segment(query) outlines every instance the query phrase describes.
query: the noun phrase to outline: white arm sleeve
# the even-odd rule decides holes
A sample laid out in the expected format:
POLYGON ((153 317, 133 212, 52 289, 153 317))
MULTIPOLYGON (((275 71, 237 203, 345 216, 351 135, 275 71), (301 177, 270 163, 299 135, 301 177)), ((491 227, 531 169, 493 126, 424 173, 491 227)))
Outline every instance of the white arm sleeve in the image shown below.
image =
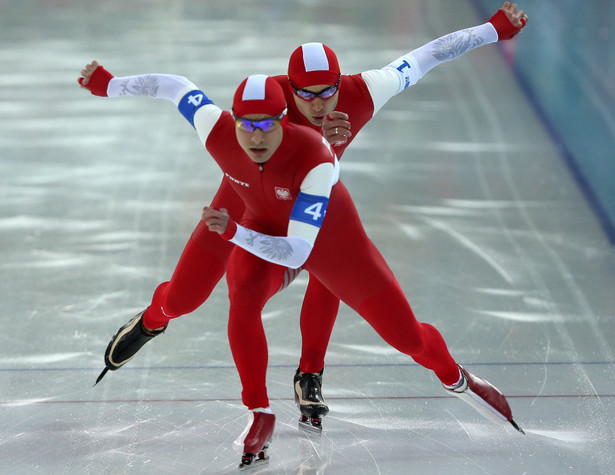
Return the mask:
POLYGON ((374 114, 392 97, 418 82, 426 73, 438 65, 456 58, 475 48, 498 41, 498 35, 493 25, 489 22, 475 27, 457 31, 441 37, 426 44, 402 56, 380 70, 370 70, 361 74, 366 83, 374 104, 374 114))
POLYGON ((268 235, 254 231, 237 224, 237 231, 230 241, 258 257, 272 263, 291 268, 296 269, 305 263, 311 252, 313 245, 301 237, 292 236, 282 237, 268 235))
POLYGON ((337 168, 333 163, 323 163, 311 170, 306 176, 301 186, 301 192, 295 203, 288 228, 287 236, 273 236, 257 232, 238 225, 236 233, 230 241, 258 257, 272 263, 295 269, 301 267, 307 260, 311 252, 325 214, 332 186, 334 182, 337 168), (305 201, 305 197, 310 197, 309 201, 305 201))
POLYGON ((181 113, 197 130, 200 140, 204 144, 208 136, 222 113, 221 109, 214 105, 212 101, 190 81, 182 76, 166 74, 148 74, 135 76, 115 77, 111 79, 107 88, 108 97, 131 96, 141 96, 171 101, 179 108, 181 113))
POLYGON ((181 76, 166 74, 148 74, 144 75, 130 76, 112 78, 109 83, 107 89, 107 93, 109 97, 116 97, 128 95, 133 96, 142 96, 160 99, 164 99, 173 102, 176 106, 180 100, 188 91, 198 89, 194 84, 185 77, 181 76))

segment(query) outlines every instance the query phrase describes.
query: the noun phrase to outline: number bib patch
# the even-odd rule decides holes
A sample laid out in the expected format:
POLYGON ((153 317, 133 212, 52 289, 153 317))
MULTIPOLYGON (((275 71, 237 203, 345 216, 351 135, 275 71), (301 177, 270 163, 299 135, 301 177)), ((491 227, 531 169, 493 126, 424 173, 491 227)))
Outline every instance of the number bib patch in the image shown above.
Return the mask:
POLYGON ((299 193, 290 216, 291 219, 313 225, 320 228, 322 225, 329 199, 325 197, 312 195, 304 193, 299 193))
POLYGON ((208 104, 214 104, 201 90, 193 90, 183 96, 178 105, 178 110, 191 124, 194 128, 194 116, 197 110, 201 107, 208 104))

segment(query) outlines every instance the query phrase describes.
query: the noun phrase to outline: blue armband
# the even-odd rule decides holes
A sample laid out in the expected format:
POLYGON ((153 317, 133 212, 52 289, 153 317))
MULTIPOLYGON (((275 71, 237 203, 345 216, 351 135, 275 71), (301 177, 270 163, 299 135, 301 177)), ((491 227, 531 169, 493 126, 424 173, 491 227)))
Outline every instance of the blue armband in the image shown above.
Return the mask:
POLYGON ((192 90, 182 97, 178 105, 178 110, 194 128, 194 116, 197 110, 201 107, 208 104, 214 104, 201 90, 192 90))
POLYGON ((329 199, 325 197, 312 195, 300 192, 296 200, 291 213, 290 219, 313 225, 319 228, 321 227, 326 211, 328 205, 329 199))

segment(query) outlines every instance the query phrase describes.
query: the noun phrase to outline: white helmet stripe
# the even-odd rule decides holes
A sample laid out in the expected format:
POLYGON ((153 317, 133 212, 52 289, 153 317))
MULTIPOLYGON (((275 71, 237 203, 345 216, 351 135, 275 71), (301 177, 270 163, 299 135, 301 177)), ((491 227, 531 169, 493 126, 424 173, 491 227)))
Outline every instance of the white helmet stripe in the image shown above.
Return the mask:
POLYGON ((268 76, 261 74, 257 74, 248 77, 245 86, 242 96, 242 100, 265 100, 265 87, 268 76))
POLYGON ((307 43, 302 45, 303 57, 305 69, 306 72, 315 71, 329 71, 329 63, 322 43, 307 43))

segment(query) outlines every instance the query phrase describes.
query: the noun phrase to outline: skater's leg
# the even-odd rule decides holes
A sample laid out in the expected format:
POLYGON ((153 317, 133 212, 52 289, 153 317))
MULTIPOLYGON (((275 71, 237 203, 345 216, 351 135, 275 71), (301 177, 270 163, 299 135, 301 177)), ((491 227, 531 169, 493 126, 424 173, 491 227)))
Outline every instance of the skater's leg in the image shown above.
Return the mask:
POLYGON ((300 322, 302 337, 302 350, 300 363, 293 379, 295 402, 301 411, 300 427, 319 432, 322 428, 321 422, 323 417, 330 411, 322 393, 322 377, 326 351, 339 308, 339 299, 334 295, 311 274, 303 303, 300 322))
POLYGON ((214 237, 207 251, 203 246, 209 242, 201 238, 199 243, 195 238, 202 225, 199 225, 186 246, 170 281, 159 285, 155 292, 151 305, 119 329, 108 344, 104 357, 105 369, 97 379, 98 383, 108 370, 114 371, 130 361, 147 342, 164 331, 170 319, 193 311, 206 300, 217 283, 224 274, 226 261, 233 246, 207 230, 206 238, 214 237))
POLYGON ((304 373, 318 373, 323 369, 325 356, 327 348, 339 308, 340 300, 332 293, 316 278, 310 275, 309 283, 305 295, 301 312, 300 323, 302 338, 302 349, 299 370, 304 373))
POLYGON ((371 325, 385 341, 400 351, 411 356, 418 363, 425 367, 434 371, 443 384, 451 385, 459 381, 459 369, 457 364, 450 354, 446 344, 439 331, 432 325, 418 321, 415 316, 396 279, 392 279, 391 284, 378 294, 366 300, 359 306, 358 311, 371 325))
POLYGON ((387 342, 402 352, 408 354, 421 365, 434 371, 448 391, 461 399, 486 418, 505 424, 511 423, 516 430, 522 431, 512 418, 512 412, 504 395, 487 381, 473 375, 455 363, 439 331, 431 325, 417 321, 396 280, 394 280, 389 287, 379 294, 365 301, 358 309, 361 314, 387 342))
MULTIPOLYGON (((201 220, 192 235, 181 257, 170 281, 162 284, 156 289, 152 302, 149 307, 120 328, 112 338, 107 347, 104 358, 105 368, 97 380, 98 383, 108 370, 116 370, 134 357, 144 344, 164 331, 170 318, 175 318, 193 311, 207 299, 213 289, 224 273, 225 265, 233 246, 210 231, 201 220)), ((244 209, 244 204, 224 179, 213 201, 212 206, 227 208, 231 216, 242 216, 244 209)))
POLYGON ((155 291, 151 304, 144 314, 143 321, 145 327, 153 329, 161 327, 167 324, 169 320, 192 312, 205 302, 225 272, 226 262, 230 253, 233 248, 232 244, 222 239, 218 235, 207 230, 205 223, 201 221, 189 241, 180 258, 177 266, 169 282, 162 283, 155 291))
POLYGON ((267 301, 283 285, 285 268, 267 262, 256 257, 240 248, 235 248, 231 254, 228 263, 227 280, 229 288, 230 310, 228 331, 230 347, 242 384, 242 401, 250 409, 269 406, 266 385, 266 374, 268 359, 268 347, 261 316, 262 309, 267 301))
POLYGON ((250 410, 248 426, 235 445, 244 448, 239 469, 243 470, 262 463, 266 463, 268 459, 267 454, 268 445, 274 430, 275 418, 269 406, 266 384, 266 374, 268 358, 267 342, 262 323, 261 313, 266 301, 284 285, 285 268, 268 263, 237 247, 232 252, 228 261, 227 281, 229 289, 230 311, 228 329, 230 347, 242 384, 242 401, 250 410))
POLYGON ((229 342, 234 361, 238 371, 242 385, 242 402, 250 409, 269 406, 266 384, 266 372, 268 361, 268 346, 261 319, 261 312, 262 308, 256 305, 245 305, 231 304, 230 311, 228 329, 229 342))
MULTIPOLYGON (((335 202, 332 198, 327 213, 327 220, 335 219, 335 225, 314 250, 306 263, 305 268, 335 295, 360 314, 391 345, 407 355, 416 356, 416 361, 434 371, 444 384, 452 384, 459 380, 459 370, 455 361, 451 356, 441 335, 433 326, 418 322, 410 306, 393 273, 380 252, 366 234, 355 208, 346 190, 340 182, 335 188, 335 202), (347 206, 337 209, 338 204, 345 201, 347 206)), ((323 231, 331 229, 327 227, 332 221, 324 222, 323 231)))
MULTIPOLYGON (((154 329, 165 326, 171 318, 176 318, 196 310, 209 296, 216 285, 224 274, 227 260, 234 246, 230 243, 220 238, 219 234, 210 232, 205 222, 201 220, 194 231, 179 261, 170 281, 162 284, 156 289, 151 304, 146 311, 143 317, 143 322, 146 328, 154 329)), ((246 206, 224 178, 211 204, 215 208, 225 208, 234 219, 238 219, 242 216, 246 206)))
POLYGON ((479 379, 466 376, 460 379, 461 369, 450 354, 442 336, 436 328, 431 325, 417 321, 407 300, 388 265, 378 250, 367 236, 345 188, 340 182, 334 189, 322 231, 326 230, 327 225, 334 225, 334 229, 319 240, 319 247, 315 248, 305 266, 306 270, 316 277, 330 290, 343 301, 362 315, 387 342, 400 351, 411 356, 420 364, 434 371, 443 384, 458 395, 470 395, 465 400, 480 412, 478 404, 488 404, 506 420, 512 423, 512 415, 504 396, 491 385, 479 379), (480 397, 476 398, 471 393, 475 393, 480 397), (460 381, 461 387, 455 386, 460 381))

